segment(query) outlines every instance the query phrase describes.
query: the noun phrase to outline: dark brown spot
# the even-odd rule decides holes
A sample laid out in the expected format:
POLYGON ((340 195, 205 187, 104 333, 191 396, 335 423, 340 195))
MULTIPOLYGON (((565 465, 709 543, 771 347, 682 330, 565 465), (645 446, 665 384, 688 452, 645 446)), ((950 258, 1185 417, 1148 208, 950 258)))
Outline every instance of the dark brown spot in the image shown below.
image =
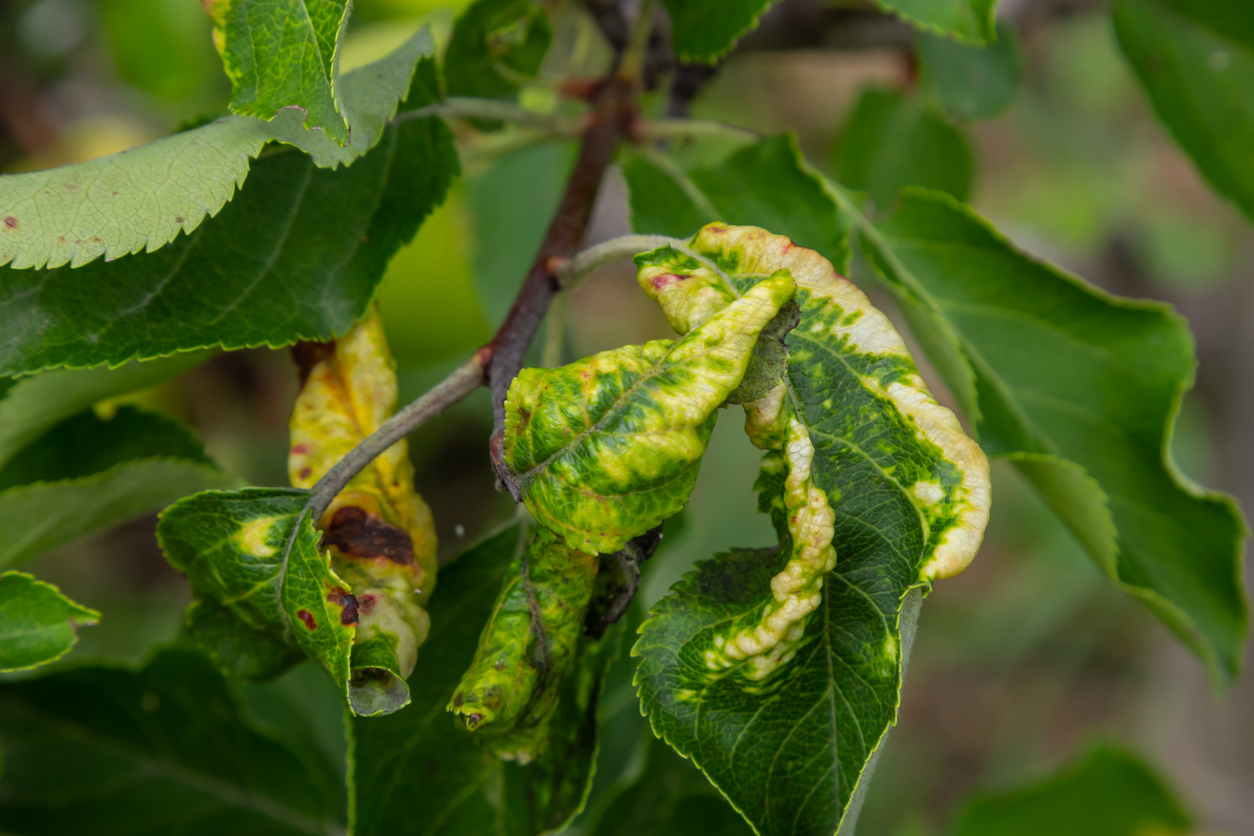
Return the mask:
POLYGON ((302 623, 311 631, 315 630, 317 626, 314 616, 308 611, 304 609, 300 609, 297 614, 302 623))
POLYGON ((291 355, 298 368, 300 386, 304 385, 315 366, 321 361, 333 356, 335 348, 335 342, 299 341, 290 348, 291 355))
POLYGON ((175 219, 176 223, 180 225, 185 224, 185 218, 179 214, 175 219))
POLYGON ((461 692, 458 692, 455 696, 453 701, 454 707, 460 707, 463 703, 463 698, 461 692))
POLYGON ((91 239, 93 243, 97 243, 97 244, 101 243, 100 238, 98 237, 94 237, 91 239))
POLYGON ((299 474, 299 478, 303 480, 309 478, 311 475, 312 471, 311 467, 307 466, 302 468, 299 474))
POLYGON ((412 537, 404 530, 377 517, 356 506, 345 506, 336 511, 323 535, 322 541, 325 546, 334 546, 345 556, 357 558, 384 558, 402 565, 411 565, 414 561, 412 537))
POLYGON ((15 216, 7 215, 3 218, 3 222, 6 229, 18 229, 19 225, 18 219, 15 216))
POLYGON ((357 598, 353 595, 349 594, 342 597, 340 602, 343 607, 341 618, 341 624, 346 626, 357 624, 359 619, 358 614, 358 603, 357 598))
POLYGON ((368 614, 374 607, 376 603, 376 596, 371 594, 367 594, 361 596, 358 600, 358 611, 362 614, 368 614))

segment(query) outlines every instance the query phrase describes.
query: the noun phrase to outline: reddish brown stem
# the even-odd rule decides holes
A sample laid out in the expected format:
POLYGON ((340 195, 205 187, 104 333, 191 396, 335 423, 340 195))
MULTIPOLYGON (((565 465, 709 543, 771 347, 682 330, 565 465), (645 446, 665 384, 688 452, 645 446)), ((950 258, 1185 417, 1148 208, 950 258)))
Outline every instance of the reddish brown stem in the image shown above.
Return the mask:
POLYGON ((628 134, 637 115, 631 83, 612 76, 597 93, 582 140, 578 157, 555 216, 536 256, 504 321, 487 347, 491 354, 486 371, 494 410, 493 460, 499 463, 498 452, 504 425, 504 402, 509 386, 522 367, 525 355, 559 286, 555 268, 576 254, 582 241, 604 173, 611 162, 619 141, 628 134))

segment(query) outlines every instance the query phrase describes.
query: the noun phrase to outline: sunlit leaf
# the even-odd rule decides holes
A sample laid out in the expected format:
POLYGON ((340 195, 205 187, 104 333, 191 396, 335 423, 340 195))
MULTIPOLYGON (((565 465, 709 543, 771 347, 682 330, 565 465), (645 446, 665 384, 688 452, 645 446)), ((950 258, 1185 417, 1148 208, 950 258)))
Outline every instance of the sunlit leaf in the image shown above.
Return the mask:
POLYGON ((77 626, 97 624, 101 613, 77 604, 65 596, 53 585, 39 581, 27 574, 10 571, 0 574, 0 672, 33 667, 53 661, 71 650, 77 640, 76 630, 77 626))
POLYGON ((118 154, 45 171, 0 176, 0 264, 18 268, 79 267, 101 257, 110 260, 144 251, 153 252, 178 238, 180 232, 190 234, 207 218, 216 215, 244 184, 252 161, 269 141, 285 142, 309 153, 317 167, 333 167, 351 162, 378 144, 390 119, 409 90, 416 63, 435 51, 430 31, 424 28, 389 56, 345 75, 341 83, 354 139, 343 148, 324 133, 303 128, 304 113, 294 109, 281 111, 272 121, 234 115, 118 154))
POLYGON ((295 107, 307 113, 306 128, 320 130, 343 146, 349 139, 349 126, 346 122, 339 73, 340 48, 347 29, 352 0, 207 0, 206 7, 214 20, 214 41, 232 84, 231 110, 238 114, 270 120, 282 108, 295 107))
POLYGON ((10 833, 46 835, 106 831, 119 834, 227 833, 257 836, 343 833, 344 791, 329 763, 297 752, 248 726, 224 680, 201 655, 183 650, 165 649, 137 670, 118 666, 80 666, 29 679, 0 683, 0 730, 6 766, 0 781, 0 829, 10 833))
MULTIPOLYGON (((363 314, 392 254, 413 236, 424 217, 441 201, 458 166, 450 133, 438 119, 412 120, 387 128, 380 143, 348 168, 320 170, 307 155, 282 151, 257 162, 247 187, 216 217, 150 255, 45 271, 0 269, 0 373, 26 372, 57 365, 83 366, 159 356, 208 346, 239 347, 288 344, 303 339, 326 339, 347 330, 363 314)), ((420 63, 406 107, 432 101, 435 68, 429 60, 420 63)))

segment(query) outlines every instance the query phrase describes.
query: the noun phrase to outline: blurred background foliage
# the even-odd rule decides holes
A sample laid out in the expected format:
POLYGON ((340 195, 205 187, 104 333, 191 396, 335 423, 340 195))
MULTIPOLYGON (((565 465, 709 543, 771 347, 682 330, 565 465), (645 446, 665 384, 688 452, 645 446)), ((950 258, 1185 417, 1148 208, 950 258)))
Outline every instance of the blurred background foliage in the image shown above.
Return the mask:
MULTIPOLYGON (((793 130, 808 157, 887 208, 902 182, 929 185, 967 200, 1019 244, 1116 293, 1172 301, 1189 320, 1198 341, 1199 382, 1184 404, 1173 445, 1183 471, 1254 506, 1254 229, 1210 190, 1163 130, 1118 51, 1104 6, 1082 0, 1005 0, 998 45, 979 53, 900 27, 865 44, 858 30, 801 31, 802 0, 784 0, 708 81, 697 71, 691 114, 769 132, 793 130)), ((1155 619, 1111 586, 1010 466, 995 463, 993 519, 981 555, 965 575, 938 585, 924 608, 898 727, 890 735, 862 815, 860 832, 896 835, 1007 832, 1005 809, 1096 808, 1148 786, 1113 750, 1098 750, 1058 781, 1099 780, 1100 791, 1051 803, 996 801, 1005 790, 1037 779, 1082 754, 1095 734, 1141 754, 1185 800, 1183 810, 1158 783, 1159 829, 1112 823, 1093 833, 1254 833, 1254 688, 1247 674, 1223 700, 1211 694, 1201 668, 1155 619)), ((192 120, 224 112, 229 88, 209 38, 210 22, 195 0, 0 0, 0 171, 29 170, 82 161, 151 141, 192 120)), ((573 147, 462 132, 464 178, 390 268, 379 295, 405 401, 417 395, 488 337, 500 321, 556 206, 573 147)), ((175 633, 189 592, 156 547, 151 516, 59 550, 41 561, 39 575, 108 617, 82 634, 71 658, 135 659, 175 633)), ((256 484, 284 484, 288 415, 297 385, 287 352, 225 353, 170 383, 120 399, 174 415, 194 425, 221 466, 256 484)), ((618 833, 645 798, 664 799, 670 820, 636 822, 634 833, 747 833, 689 766, 650 742, 630 693, 629 664, 621 664, 603 711, 607 719, 597 798, 582 822, 584 832, 618 833), (671 776, 612 793, 637 775, 671 776)), ((508 497, 494 491, 486 444, 491 422, 485 391, 423 428, 410 442, 419 487, 436 513, 444 561, 513 513, 508 497)), ((669 524, 663 548, 650 564, 642 598, 649 606, 696 560, 730 545, 773 541, 750 490, 759 456, 739 431, 716 431, 692 504, 669 524)), ((567 358, 671 334, 622 264, 594 276, 555 314, 567 358)), ((278 730, 308 735, 332 756, 344 748, 336 697, 323 675, 306 663, 274 683, 242 689, 255 721, 278 730)), ((425 22, 444 40, 462 2, 438 0, 356 0, 344 68, 379 57, 425 22)), ((548 81, 603 68, 609 52, 585 13, 554 2, 554 45, 523 103, 543 111, 559 106, 548 81)), ((596 209, 590 243, 629 231, 622 179, 612 177, 596 209)), ((718 155, 717 143, 704 143, 681 154, 718 155)))

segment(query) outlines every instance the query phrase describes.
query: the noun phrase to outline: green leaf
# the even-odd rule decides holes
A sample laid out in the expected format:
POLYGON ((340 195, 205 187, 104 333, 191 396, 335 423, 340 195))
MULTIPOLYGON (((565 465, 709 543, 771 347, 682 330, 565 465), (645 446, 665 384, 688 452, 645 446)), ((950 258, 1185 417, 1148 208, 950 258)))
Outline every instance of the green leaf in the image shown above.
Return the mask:
POLYGON ((997 37, 995 26, 995 7, 998 0, 875 0, 876 4, 886 11, 895 14, 921 30, 934 32, 952 37, 962 42, 978 45, 994 42, 997 37))
MULTIPOLYGON (((303 339, 323 340, 344 332, 363 314, 392 254, 413 236, 424 217, 442 200, 458 165, 450 133, 438 119, 428 118, 388 127, 380 144, 349 168, 319 170, 308 156, 290 152, 265 157, 256 164, 248 186, 215 218, 150 255, 46 271, 0 271, 0 373, 19 373, 59 365, 82 366, 159 356, 209 346, 232 348, 287 344, 303 339)), ((416 76, 408 105, 429 102, 434 66, 424 60, 416 76)))
POLYGON ((1248 628, 1248 606, 1239 579, 1245 525, 1234 502, 1185 480, 1171 458, 1171 436, 1180 401, 1194 377, 1193 342, 1183 319, 1161 304, 1115 298, 1017 250, 972 212, 943 195, 907 190, 895 215, 878 224, 864 226, 860 238, 876 274, 893 291, 917 334, 946 361, 937 364, 979 431, 981 443, 990 454, 1011 457, 1119 587, 1148 605, 1206 663, 1217 685, 1230 681, 1238 669, 1248 628))
POLYGON ((647 758, 638 780, 623 789, 599 812, 589 830, 590 836, 636 836, 643 833, 652 836, 748 836, 754 832, 691 762, 682 758, 666 745, 650 738, 647 758))
POLYGON ((870 194, 878 208, 889 208, 902 187, 913 185, 939 189, 963 201, 970 192, 974 162, 971 148, 961 130, 947 122, 939 112, 910 95, 884 89, 871 88, 863 92, 840 138, 834 160, 834 170, 839 181, 847 186, 870 194))
POLYGON ((190 369, 212 356, 210 352, 194 352, 143 362, 130 362, 115 368, 100 367, 85 369, 51 371, 11 381, 7 389, 0 390, 0 468, 7 462, 12 455, 60 421, 102 400, 159 384, 190 369))
MULTIPOLYGON (((468 5, 455 22, 445 57, 444 72, 448 95, 498 99, 513 99, 520 88, 514 75, 530 77, 536 74, 553 36, 542 7, 531 0, 478 0, 468 5)), ((492 122, 480 122, 482 127, 493 126, 492 122)))
POLYGON ((1228 0, 1160 0, 1161 4, 1185 16, 1217 33, 1254 48, 1254 17, 1243 3, 1233 3, 1228 0))
POLYGON ((728 52, 749 31, 756 28, 758 19, 775 0, 662 0, 671 21, 672 39, 675 51, 683 61, 711 64, 728 52))
POLYGON ((165 418, 124 406, 107 422, 88 411, 63 421, 12 457, 0 471, 0 525, 8 534, 0 548, 0 567, 29 558, 97 530, 157 510, 175 500, 201 490, 231 486, 237 481, 217 468, 205 455, 202 446, 185 428, 165 418))
POLYGON ((691 492, 714 421, 715 410, 741 382, 759 333, 793 294, 793 280, 786 275, 768 277, 680 341, 659 340, 606 352, 557 369, 524 369, 512 383, 506 402, 504 458, 512 473, 512 486, 535 518, 575 547, 593 553, 611 553, 681 510, 691 492))
POLYGON ((606 669, 615 654, 621 633, 615 628, 597 643, 582 637, 573 671, 564 679, 548 747, 541 757, 524 766, 502 761, 477 745, 475 736, 458 728, 444 711, 475 655, 481 628, 491 615, 510 566, 526 546, 526 531, 512 525, 466 552, 451 566, 441 570, 440 587, 431 604, 431 632, 417 668, 409 682, 414 702, 407 710, 378 719, 354 719, 349 731, 354 755, 350 788, 355 814, 352 831, 359 836, 372 836, 411 831, 418 825, 426 836, 528 835, 558 832, 583 808, 591 780, 596 749, 596 707, 606 669))
POLYGON ((900 338, 864 295, 817 254, 761 229, 710 224, 693 237, 687 255, 670 246, 638 257, 640 282, 681 333, 754 283, 755 277, 785 270, 796 278, 799 321, 787 335, 788 375, 764 397, 746 405, 746 429, 755 445, 767 450, 759 479, 760 509, 769 512, 782 541, 779 548, 735 551, 703 563, 652 610, 633 653, 643 658, 636 683, 655 732, 699 766, 760 833, 834 833, 841 825, 869 758, 895 716, 903 658, 900 622, 907 590, 959 572, 974 558, 988 517, 988 462, 951 413, 932 401, 900 338))
POLYGON ((353 677, 350 658, 357 620, 357 601, 351 590, 331 569, 329 555, 319 550, 321 536, 304 510, 309 491, 289 488, 247 488, 233 492, 204 492, 178 502, 162 512, 157 531, 159 542, 170 564, 186 575, 196 597, 210 606, 227 608, 242 624, 237 643, 244 643, 243 638, 259 632, 282 644, 293 644, 325 667, 354 710, 359 709, 358 691, 372 692, 371 668, 353 677))
POLYGON ((1022 70, 1022 58, 1016 33, 1009 25, 998 23, 996 43, 981 47, 971 46, 924 30, 919 33, 917 50, 922 74, 921 88, 952 118, 962 120, 988 119, 1005 111, 1012 102, 1022 70))
POLYGON ((5 769, 0 782, 0 829, 10 833, 45 834, 101 832, 102 827, 115 834, 230 833, 245 836, 342 833, 343 792, 328 763, 297 755, 278 741, 253 729, 242 719, 238 705, 220 675, 199 654, 167 648, 139 669, 103 666, 76 667, 25 680, 0 683, 0 732, 5 748, 5 769))
POLYGON ((39 581, 27 574, 10 571, 0 574, 0 672, 30 668, 56 660, 71 650, 77 641, 76 627, 99 623, 100 613, 77 604, 65 596, 53 585, 39 581))
POLYGON ((643 159, 634 160, 623 169, 631 191, 632 225, 636 232, 688 237, 700 226, 717 219, 732 224, 757 226, 787 236, 799 245, 817 250, 841 272, 847 270, 849 222, 812 168, 805 162, 792 133, 762 140, 734 152, 720 165, 688 172, 686 190, 669 174, 643 159), (701 198, 710 207, 704 211, 694 206, 693 197, 701 198), (709 217, 709 210, 717 211, 718 217, 709 217))
POLYGON ((258 156, 266 142, 279 141, 309 152, 316 166, 332 168, 349 163, 375 146, 409 88, 417 61, 434 53, 434 41, 425 27, 389 56, 345 75, 342 86, 354 139, 343 148, 321 131, 310 131, 302 126, 303 114, 297 110, 283 110, 271 122, 236 115, 129 150, 83 163, 42 171, 0 177, 0 263, 16 269, 78 267, 103 256, 107 261, 146 250, 152 253, 221 211, 249 175, 250 158, 258 156))
POLYGON ((1006 793, 983 795, 969 801, 958 816, 950 832, 955 836, 1053 836, 1064 833, 1070 836, 1145 836, 1150 833, 1167 835, 1191 832, 1190 818, 1160 777, 1135 755, 1100 744, 1072 764, 1041 782, 1006 793))
MULTIPOLYGON (((1235 3, 1227 15, 1219 10, 1207 18, 1225 27, 1221 30, 1210 29, 1187 16, 1183 4, 1175 4, 1177 11, 1152 0, 1121 0, 1114 8, 1115 29, 1121 48, 1145 89, 1159 117, 1214 189, 1234 202, 1249 217, 1254 220, 1254 166, 1248 149, 1254 145, 1254 36, 1254 16, 1235 3)), ((1197 11, 1215 10, 1213 4, 1203 4, 1197 11)))
POLYGON ((349 140, 349 126, 345 119, 339 75, 340 47, 348 25, 351 0, 211 0, 205 5, 214 19, 214 41, 232 84, 231 112, 268 120, 285 107, 298 107, 307 114, 307 129, 319 129, 342 146, 349 140))

